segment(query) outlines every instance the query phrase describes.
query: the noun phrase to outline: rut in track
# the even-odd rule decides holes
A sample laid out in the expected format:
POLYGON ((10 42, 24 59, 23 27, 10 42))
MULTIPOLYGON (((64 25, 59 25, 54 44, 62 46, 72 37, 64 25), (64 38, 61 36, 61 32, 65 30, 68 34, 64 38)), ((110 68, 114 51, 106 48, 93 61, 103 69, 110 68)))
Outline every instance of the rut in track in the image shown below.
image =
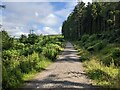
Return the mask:
POLYGON ((47 68, 46 69, 46 70, 37 74, 34 79, 28 81, 24 81, 26 82, 26 86, 23 88, 35 88, 33 89, 42 88, 91 88, 90 80, 87 78, 83 68, 82 63, 81 63, 77 54, 77 52, 73 47, 73 46, 69 41, 67 44, 66 42, 66 46, 64 50, 57 60, 47 68))

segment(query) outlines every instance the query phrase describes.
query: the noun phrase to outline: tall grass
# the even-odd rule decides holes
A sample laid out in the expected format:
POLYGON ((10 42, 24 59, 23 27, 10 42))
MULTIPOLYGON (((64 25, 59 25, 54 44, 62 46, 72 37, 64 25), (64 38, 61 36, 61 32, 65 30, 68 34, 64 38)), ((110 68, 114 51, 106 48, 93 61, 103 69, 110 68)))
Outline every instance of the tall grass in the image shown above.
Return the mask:
POLYGON ((113 85, 113 83, 117 82, 114 80, 118 78, 115 77, 117 77, 119 69, 114 66, 113 63, 109 66, 109 67, 104 65, 95 58, 93 58, 89 61, 85 61, 84 64, 84 66, 87 68, 85 69, 87 73, 91 80, 92 79, 93 80, 93 84, 98 85, 110 87, 114 87, 114 88, 119 86, 113 85))
POLYGON ((75 42, 73 43, 75 43, 74 47, 78 50, 80 57, 80 61, 84 63, 83 64, 85 68, 85 70, 88 76, 92 81, 93 84, 107 87, 116 88, 120 88, 120 44, 118 43, 109 43, 109 38, 105 38, 105 36, 103 39, 104 34, 99 36, 98 34, 93 34, 95 35, 86 35, 82 36, 80 40, 75 42))

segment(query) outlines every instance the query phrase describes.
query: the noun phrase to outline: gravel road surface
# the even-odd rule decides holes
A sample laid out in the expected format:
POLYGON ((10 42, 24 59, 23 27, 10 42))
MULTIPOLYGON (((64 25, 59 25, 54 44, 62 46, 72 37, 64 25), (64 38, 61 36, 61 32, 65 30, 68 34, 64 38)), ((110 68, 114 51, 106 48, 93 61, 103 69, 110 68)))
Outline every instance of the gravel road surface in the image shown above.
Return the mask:
POLYGON ((26 84, 23 90, 26 88, 31 88, 31 90, 41 89, 45 88, 43 89, 47 88, 53 90, 51 89, 62 88, 69 88, 73 89, 78 88, 83 88, 90 90, 91 86, 90 81, 87 77, 84 71, 84 69, 81 62, 80 62, 78 54, 77 56, 77 52, 74 48, 73 45, 69 42, 65 44, 67 45, 66 46, 64 50, 56 61, 56 62, 53 63, 49 66, 43 71, 39 73, 31 80, 25 81, 26 84))

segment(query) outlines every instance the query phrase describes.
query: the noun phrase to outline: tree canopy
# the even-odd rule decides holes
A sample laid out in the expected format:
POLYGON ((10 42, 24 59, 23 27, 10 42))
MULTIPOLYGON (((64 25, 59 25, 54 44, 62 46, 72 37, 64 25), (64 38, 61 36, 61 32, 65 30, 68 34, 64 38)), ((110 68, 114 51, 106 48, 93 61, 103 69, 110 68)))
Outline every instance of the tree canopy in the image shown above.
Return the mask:
POLYGON ((99 2, 87 3, 89 4, 85 6, 85 3, 83 2, 78 2, 78 3, 75 7, 73 11, 63 23, 62 30, 62 34, 64 35, 65 39, 68 39, 77 40, 84 34, 90 34, 90 35, 92 34, 99 33, 104 31, 116 29, 120 28, 120 2, 99 2))

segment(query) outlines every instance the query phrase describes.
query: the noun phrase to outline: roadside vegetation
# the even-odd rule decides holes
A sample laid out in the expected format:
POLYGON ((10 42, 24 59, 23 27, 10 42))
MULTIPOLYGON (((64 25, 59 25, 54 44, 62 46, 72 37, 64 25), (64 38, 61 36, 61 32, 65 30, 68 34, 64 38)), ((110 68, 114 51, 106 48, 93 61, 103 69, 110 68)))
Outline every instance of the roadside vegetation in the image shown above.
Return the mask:
POLYGON ((116 36, 114 37, 115 33, 116 35, 120 34, 120 30, 115 31, 117 32, 112 31, 111 34, 110 33, 106 33, 90 35, 83 35, 79 41, 75 41, 74 43, 75 48, 77 49, 79 53, 78 53, 80 57, 80 61, 84 63, 83 64, 85 68, 85 70, 88 76, 92 81, 92 82, 94 85, 98 85, 113 88, 120 88, 120 46, 119 42, 115 42, 119 37, 116 36), (114 38, 114 40, 112 40, 113 41, 112 43, 111 41, 111 38, 114 38), (113 36, 111 36, 112 33, 113 36))
POLYGON ((54 35, 43 36, 43 35, 30 34, 27 36, 23 35, 22 34, 20 38, 11 38, 6 31, 1 31, 0 34, 2 34, 2 53, 1 51, 2 59, 2 86, 3 90, 12 90, 13 88, 17 88, 23 84, 24 80, 28 79, 36 73, 40 71, 45 69, 51 62, 55 61, 56 58, 59 53, 59 52, 63 50, 64 44, 63 36, 59 35, 54 36, 54 35))
POLYGON ((65 39, 70 41, 74 43, 75 48, 79 51, 80 59, 83 63, 86 71, 88 75, 91 79, 93 83, 92 84, 103 86, 107 87, 120 88, 120 2, 98 2, 88 3, 86 6, 84 2, 78 2, 73 11, 63 23, 62 30, 62 34, 64 35, 65 39))

